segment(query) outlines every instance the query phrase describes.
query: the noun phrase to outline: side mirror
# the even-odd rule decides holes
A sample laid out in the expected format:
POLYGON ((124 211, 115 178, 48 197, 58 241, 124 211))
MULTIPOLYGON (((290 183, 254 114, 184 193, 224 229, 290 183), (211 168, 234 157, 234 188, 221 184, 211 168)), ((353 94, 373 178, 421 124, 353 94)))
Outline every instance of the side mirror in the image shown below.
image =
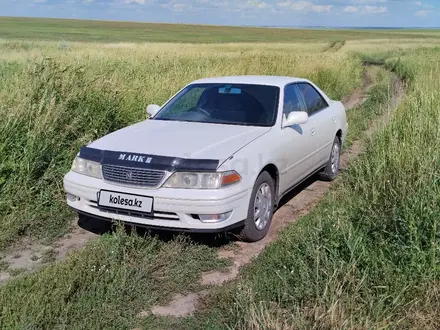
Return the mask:
POLYGON ((294 111, 290 112, 287 118, 283 118, 283 122, 282 127, 288 127, 290 126, 304 124, 308 122, 308 113, 304 111, 294 111))
POLYGON ((155 104, 151 104, 147 106, 146 110, 147 114, 151 115, 149 116, 151 117, 153 116, 159 111, 160 107, 160 106, 155 104))

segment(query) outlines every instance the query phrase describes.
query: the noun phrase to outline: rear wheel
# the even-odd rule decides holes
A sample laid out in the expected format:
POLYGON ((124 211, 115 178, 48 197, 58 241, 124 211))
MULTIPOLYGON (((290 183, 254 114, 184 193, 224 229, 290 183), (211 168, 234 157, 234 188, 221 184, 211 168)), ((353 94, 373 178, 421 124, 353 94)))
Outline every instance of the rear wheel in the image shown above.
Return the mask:
POLYGON ((334 180, 337 176, 339 172, 340 164, 340 158, 341 144, 340 140, 338 136, 335 136, 332 147, 330 155, 327 163, 324 169, 319 173, 321 179, 326 181, 330 181, 334 180))
POLYGON ((239 235, 244 241, 253 242, 260 240, 265 237, 269 229, 273 216, 275 196, 275 184, 273 179, 268 172, 262 172, 258 177, 255 183, 252 193, 249 205, 248 214, 244 227, 239 235))

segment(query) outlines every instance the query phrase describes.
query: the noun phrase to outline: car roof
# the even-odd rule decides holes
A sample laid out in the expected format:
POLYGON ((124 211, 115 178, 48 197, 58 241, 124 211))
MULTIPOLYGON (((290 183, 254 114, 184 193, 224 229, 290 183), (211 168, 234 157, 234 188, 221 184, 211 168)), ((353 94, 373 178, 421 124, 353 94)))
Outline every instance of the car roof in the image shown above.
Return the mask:
POLYGON ((244 84, 265 85, 283 87, 288 84, 296 82, 310 82, 306 79, 294 77, 281 76, 259 75, 244 75, 242 76, 227 76, 206 78, 200 79, 192 82, 191 84, 214 83, 244 84))

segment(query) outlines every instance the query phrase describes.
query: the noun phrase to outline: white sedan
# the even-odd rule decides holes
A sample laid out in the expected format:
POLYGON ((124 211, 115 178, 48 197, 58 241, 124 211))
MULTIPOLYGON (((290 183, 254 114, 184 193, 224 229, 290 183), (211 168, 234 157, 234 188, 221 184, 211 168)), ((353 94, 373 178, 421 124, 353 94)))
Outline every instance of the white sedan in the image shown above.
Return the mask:
POLYGON ((201 79, 187 85, 162 106, 152 105, 147 107, 149 119, 111 133, 82 148, 75 159, 71 169, 64 177, 64 187, 67 194, 67 203, 85 219, 94 218, 120 221, 153 228, 195 232, 219 232, 239 229, 243 240, 256 241, 265 237, 271 224, 273 213, 283 195, 317 171, 324 179, 331 180, 338 174, 340 150, 348 129, 345 110, 342 102, 330 100, 316 85, 305 79, 274 76, 237 76, 201 79))

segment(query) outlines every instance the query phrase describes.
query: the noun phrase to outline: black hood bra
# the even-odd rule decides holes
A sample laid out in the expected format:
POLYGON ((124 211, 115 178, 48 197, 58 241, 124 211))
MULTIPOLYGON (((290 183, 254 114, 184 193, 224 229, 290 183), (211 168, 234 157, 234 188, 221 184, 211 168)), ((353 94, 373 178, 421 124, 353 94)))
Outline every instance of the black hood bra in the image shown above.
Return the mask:
POLYGON ((164 156, 143 154, 123 151, 114 151, 97 149, 84 146, 80 149, 79 157, 85 159, 97 162, 101 164, 107 164, 138 168, 145 168, 157 170, 162 170, 171 172, 180 171, 216 171, 219 165, 219 160, 201 159, 192 159, 164 156))

